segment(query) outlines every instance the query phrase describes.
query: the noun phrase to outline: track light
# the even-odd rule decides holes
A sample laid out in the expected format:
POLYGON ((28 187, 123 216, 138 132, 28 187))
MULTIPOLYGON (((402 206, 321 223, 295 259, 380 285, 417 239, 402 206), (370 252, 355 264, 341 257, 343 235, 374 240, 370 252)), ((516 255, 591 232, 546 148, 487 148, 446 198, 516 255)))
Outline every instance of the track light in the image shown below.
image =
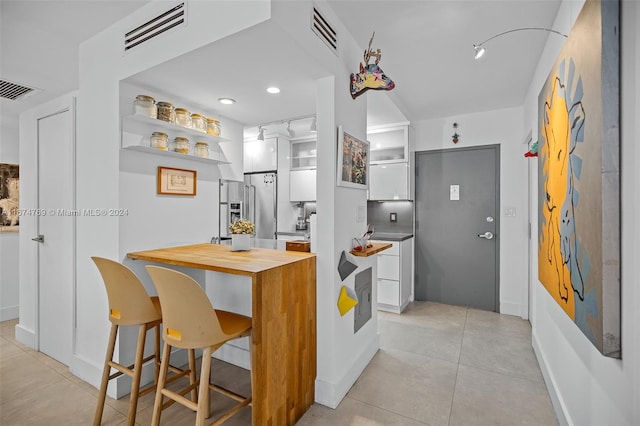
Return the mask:
POLYGON ((314 117, 311 124, 310 128, 310 132, 317 132, 317 124, 316 117, 314 117))
POLYGON ((489 41, 500 36, 514 32, 521 31, 529 30, 544 31, 554 33, 562 36, 566 38, 569 36, 552 29, 543 28, 539 27, 526 27, 524 28, 520 28, 514 29, 500 33, 489 38, 481 43, 477 44, 473 44, 474 50, 474 59, 479 59, 486 53, 486 48, 482 46, 489 41))
POLYGON ((295 137, 295 132, 291 127, 291 121, 289 121, 286 129, 290 137, 293 138, 295 137))
POLYGON ((264 141, 264 130, 262 126, 259 126, 259 133, 257 139, 257 140, 262 141, 264 141))

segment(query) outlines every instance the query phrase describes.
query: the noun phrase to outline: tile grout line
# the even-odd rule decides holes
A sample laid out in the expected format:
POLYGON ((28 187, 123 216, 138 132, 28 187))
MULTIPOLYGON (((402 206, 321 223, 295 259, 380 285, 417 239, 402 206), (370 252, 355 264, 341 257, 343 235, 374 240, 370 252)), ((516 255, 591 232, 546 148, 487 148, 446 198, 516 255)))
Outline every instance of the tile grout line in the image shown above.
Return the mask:
POLYGON ((465 311, 465 319, 464 324, 462 330, 460 342, 460 349, 458 355, 458 359, 456 365, 456 372, 453 391, 452 393, 451 404, 449 408, 449 414, 448 425, 450 426, 451 422, 453 407, 457 386, 458 377, 460 365, 460 359, 462 350, 462 346, 464 338, 464 334, 466 327, 468 316, 469 308, 467 307, 465 311))
POLYGON ((429 423, 426 423, 422 421, 409 417, 401 413, 396 412, 376 405, 369 402, 358 399, 347 395, 344 399, 348 398, 366 405, 394 415, 396 415, 411 421, 429 426, 433 426, 429 423))

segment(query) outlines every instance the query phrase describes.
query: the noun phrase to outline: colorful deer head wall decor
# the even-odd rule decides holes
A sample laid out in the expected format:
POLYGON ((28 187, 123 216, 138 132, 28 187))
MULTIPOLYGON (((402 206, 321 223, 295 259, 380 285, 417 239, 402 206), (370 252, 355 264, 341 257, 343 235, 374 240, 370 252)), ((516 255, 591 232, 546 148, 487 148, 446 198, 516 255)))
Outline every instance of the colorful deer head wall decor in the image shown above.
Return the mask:
POLYGON ((378 65, 381 58, 381 48, 373 51, 371 47, 375 32, 374 32, 371 38, 368 49, 364 53, 364 65, 360 62, 360 70, 358 74, 351 73, 350 93, 353 99, 370 89, 377 90, 391 90, 395 87, 395 83, 391 79, 387 77, 378 65), (375 58, 375 63, 369 64, 369 60, 373 57, 375 58))

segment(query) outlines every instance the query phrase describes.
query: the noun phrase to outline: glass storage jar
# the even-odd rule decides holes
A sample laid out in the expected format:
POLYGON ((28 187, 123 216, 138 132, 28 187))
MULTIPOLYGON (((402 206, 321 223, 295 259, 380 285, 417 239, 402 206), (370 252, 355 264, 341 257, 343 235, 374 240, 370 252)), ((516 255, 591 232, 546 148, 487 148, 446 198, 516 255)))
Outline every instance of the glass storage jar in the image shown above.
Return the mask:
POLYGON ((146 95, 137 95, 134 101, 134 115, 143 115, 152 118, 157 118, 157 109, 155 101, 153 97, 146 95))
POLYGON ((191 116, 188 110, 184 108, 175 108, 175 118, 176 116, 175 124, 179 125, 184 127, 191 128, 191 116))
POLYGON ((168 135, 163 132, 153 132, 150 141, 150 146, 153 148, 164 151, 168 151, 168 135))
POLYGON ((157 119, 167 122, 171 123, 175 123, 175 111, 174 107, 171 103, 167 102, 157 102, 157 119))
POLYGON ((195 151, 195 155, 202 158, 208 158, 209 156, 209 147, 207 142, 199 141, 200 142, 196 142, 194 150, 195 151))
POLYGON ((206 132, 207 128, 207 124, 204 116, 200 115, 202 114, 192 113, 191 115, 192 129, 197 130, 202 132, 206 132))
POLYGON ((184 137, 176 137, 173 142, 173 151, 183 154, 189 154, 190 148, 190 144, 188 139, 184 137))
POLYGON ((216 136, 220 136, 221 130, 221 128, 219 120, 212 118, 207 118, 207 133, 216 136))

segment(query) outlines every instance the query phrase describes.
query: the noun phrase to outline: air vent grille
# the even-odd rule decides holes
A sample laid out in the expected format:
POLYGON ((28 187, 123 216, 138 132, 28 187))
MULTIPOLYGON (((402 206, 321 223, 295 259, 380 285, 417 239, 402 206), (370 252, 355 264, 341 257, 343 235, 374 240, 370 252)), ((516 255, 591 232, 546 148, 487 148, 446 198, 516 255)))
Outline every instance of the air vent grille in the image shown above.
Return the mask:
POLYGON ((337 54, 337 34, 334 29, 322 15, 316 7, 314 6, 312 11, 311 26, 312 31, 329 47, 331 51, 337 54))
POLYGON ((125 34, 124 39, 124 50, 127 51, 167 31, 185 24, 186 8, 186 3, 182 2, 171 9, 149 20, 143 24, 125 34))
POLYGON ((26 98, 42 90, 29 87, 15 83, 5 80, 0 80, 0 97, 12 100, 21 100, 26 98))

